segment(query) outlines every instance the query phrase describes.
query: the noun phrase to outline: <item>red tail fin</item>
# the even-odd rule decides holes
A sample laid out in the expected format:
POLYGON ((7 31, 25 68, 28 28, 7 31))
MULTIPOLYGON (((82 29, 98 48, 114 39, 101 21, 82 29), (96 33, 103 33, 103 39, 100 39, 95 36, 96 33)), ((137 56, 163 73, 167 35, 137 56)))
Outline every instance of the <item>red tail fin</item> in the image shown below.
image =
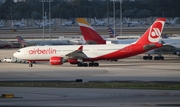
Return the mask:
POLYGON ((83 36, 86 41, 86 42, 91 41, 96 42, 98 44, 106 44, 106 41, 97 33, 95 29, 93 29, 87 21, 83 18, 78 18, 76 19, 78 23, 81 30, 83 36))
POLYGON ((136 44, 146 44, 155 43, 159 42, 161 35, 161 34, 163 30, 166 19, 167 18, 158 18, 148 29, 141 37, 141 38, 136 41, 136 44))

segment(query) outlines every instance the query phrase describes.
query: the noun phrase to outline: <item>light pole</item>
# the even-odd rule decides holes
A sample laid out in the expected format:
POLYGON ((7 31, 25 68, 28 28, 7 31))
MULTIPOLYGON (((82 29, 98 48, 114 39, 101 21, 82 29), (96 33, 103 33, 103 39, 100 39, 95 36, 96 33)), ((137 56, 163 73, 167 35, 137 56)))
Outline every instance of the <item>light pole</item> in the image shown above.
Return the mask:
POLYGON ((14 0, 11 0, 11 22, 12 20, 12 1, 14 0))
POLYGON ((122 36, 122 23, 123 25, 122 20, 122 4, 123 0, 120 0, 120 36, 122 36))
MULTIPOLYGON (((54 1, 52 0, 39 0, 39 2, 42 2, 42 12, 43 18, 42 16, 43 20, 42 24, 43 30, 43 41, 44 39, 44 26, 45 24, 44 21, 45 23, 44 18, 44 2, 49 2, 49 23, 50 21, 51 16, 50 9, 50 2, 54 1)), ((51 31, 49 29, 50 34, 51 36, 51 31)))
POLYGON ((108 24, 109 26, 109 0, 107 0, 107 14, 108 24))
POLYGON ((50 22, 49 31, 50 39, 52 39, 51 30, 51 2, 53 2, 53 0, 49 0, 49 24, 50 22))
POLYGON ((44 0, 41 1, 43 1, 42 4, 42 8, 43 20, 43 25, 42 23, 43 27, 43 41, 44 39, 44 0))
MULTIPOLYGON (((113 7, 114 19, 114 32, 117 32, 115 30, 115 0, 113 0, 113 7)), ((114 39, 115 37, 115 33, 114 34, 114 39)))
POLYGON ((44 2, 46 2, 46 0, 39 0, 39 2, 42 2, 42 16, 43 20, 42 24, 43 30, 43 41, 44 39, 44 2))

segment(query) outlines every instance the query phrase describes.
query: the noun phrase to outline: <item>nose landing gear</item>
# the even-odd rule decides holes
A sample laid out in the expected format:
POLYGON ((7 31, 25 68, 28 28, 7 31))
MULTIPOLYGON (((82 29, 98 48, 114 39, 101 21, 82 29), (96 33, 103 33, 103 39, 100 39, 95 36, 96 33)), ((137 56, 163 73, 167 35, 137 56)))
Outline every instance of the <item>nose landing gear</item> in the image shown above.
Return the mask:
POLYGON ((29 67, 33 67, 33 65, 30 61, 29 63, 29 67))

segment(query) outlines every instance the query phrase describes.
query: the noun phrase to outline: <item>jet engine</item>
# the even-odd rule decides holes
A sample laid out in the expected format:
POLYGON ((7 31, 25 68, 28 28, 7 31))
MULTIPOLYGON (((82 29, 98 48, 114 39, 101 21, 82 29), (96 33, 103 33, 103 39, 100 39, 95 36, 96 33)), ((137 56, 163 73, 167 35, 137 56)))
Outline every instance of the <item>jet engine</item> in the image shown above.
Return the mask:
POLYGON ((54 56, 50 58, 50 64, 53 65, 62 65, 63 63, 63 57, 58 56, 54 56))

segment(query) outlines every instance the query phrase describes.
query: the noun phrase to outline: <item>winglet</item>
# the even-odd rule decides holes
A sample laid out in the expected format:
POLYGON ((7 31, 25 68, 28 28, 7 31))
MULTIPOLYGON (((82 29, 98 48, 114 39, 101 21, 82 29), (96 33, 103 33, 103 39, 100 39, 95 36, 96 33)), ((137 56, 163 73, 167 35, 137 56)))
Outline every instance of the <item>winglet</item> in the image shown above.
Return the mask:
POLYGON ((77 49, 80 51, 84 50, 83 49, 83 46, 81 46, 77 49))

